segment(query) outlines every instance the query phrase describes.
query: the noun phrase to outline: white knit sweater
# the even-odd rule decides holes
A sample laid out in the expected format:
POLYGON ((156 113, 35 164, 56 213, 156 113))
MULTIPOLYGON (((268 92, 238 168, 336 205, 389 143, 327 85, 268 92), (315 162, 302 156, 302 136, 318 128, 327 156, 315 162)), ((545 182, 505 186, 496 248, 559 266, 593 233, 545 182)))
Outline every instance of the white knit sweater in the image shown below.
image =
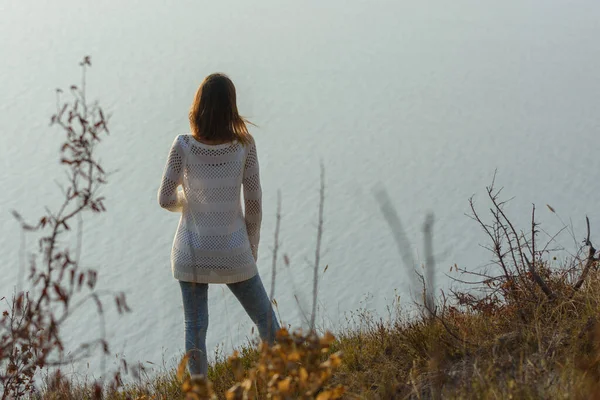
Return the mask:
POLYGON ((236 141, 219 145, 209 145, 198 142, 192 135, 179 135, 175 139, 171 148, 158 193, 158 200, 161 207, 174 212, 181 212, 180 222, 174 239, 171 256, 172 271, 175 278, 183 281, 203 283, 235 283, 251 278, 257 273, 256 263, 262 213, 259 167, 254 139, 246 146, 236 141), (242 212, 240 194, 243 183, 245 212, 242 212))

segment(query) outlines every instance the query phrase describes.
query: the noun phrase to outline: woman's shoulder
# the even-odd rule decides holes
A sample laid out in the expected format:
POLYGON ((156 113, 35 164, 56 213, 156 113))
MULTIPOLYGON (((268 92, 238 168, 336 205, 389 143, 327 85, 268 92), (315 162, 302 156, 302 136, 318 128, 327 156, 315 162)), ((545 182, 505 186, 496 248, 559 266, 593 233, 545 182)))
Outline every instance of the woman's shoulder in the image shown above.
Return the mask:
POLYGON ((247 149, 249 149, 256 146, 256 141, 254 137, 254 136, 249 133, 247 133, 244 142, 244 147, 247 149))
POLYGON ((191 135, 189 134, 180 134, 175 137, 174 142, 174 143, 183 148, 188 148, 190 145, 191 135))

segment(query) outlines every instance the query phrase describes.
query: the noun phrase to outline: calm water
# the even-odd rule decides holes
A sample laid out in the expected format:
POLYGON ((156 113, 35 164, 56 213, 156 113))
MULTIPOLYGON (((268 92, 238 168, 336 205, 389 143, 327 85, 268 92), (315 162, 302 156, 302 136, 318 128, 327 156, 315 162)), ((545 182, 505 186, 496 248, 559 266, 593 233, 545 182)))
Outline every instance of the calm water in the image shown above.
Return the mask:
MULTIPOLYGON (((100 287, 126 291, 133 312, 128 316, 107 315, 107 335, 115 353, 123 354, 131 361, 171 362, 183 349, 183 315, 178 285, 172 278, 168 259, 178 217, 157 207, 156 194, 167 153, 174 136, 188 131, 187 110, 203 76, 215 71, 227 72, 237 85, 240 111, 260 127, 252 129, 257 140, 265 195, 259 270, 268 283, 277 189, 283 197, 282 250, 292 260, 289 268, 280 263, 276 295, 283 321, 297 326, 303 322, 295 294, 304 309, 310 310, 311 262, 314 255, 320 160, 325 164, 327 184, 323 265, 330 265, 322 280, 320 326, 334 329, 345 324, 345 313, 362 307, 384 315, 396 290, 405 305, 410 303, 408 277, 373 195, 373 187, 384 185, 394 200, 418 261, 422 246, 421 225, 428 210, 436 213, 435 236, 439 287, 446 288, 451 283, 445 275, 453 263, 472 269, 486 265, 490 257, 479 246, 485 239, 476 225, 465 216, 471 194, 482 201, 495 169, 507 196, 516 196, 509 211, 525 226, 532 202, 537 204, 544 229, 553 233, 562 225, 544 206, 549 203, 583 238, 584 216, 590 215, 596 239, 600 236, 598 135, 600 128, 600 3, 595 0, 418 1, 181 1, 82 1, 0 0, 0 162, 4 172, 0 176, 0 295, 10 294, 18 278, 20 235, 8 210, 17 209, 33 218, 60 200, 55 181, 63 176, 56 160, 60 134, 47 126, 54 104, 54 89, 79 82, 78 62, 84 54, 92 55, 93 66, 88 79, 89 94, 112 113, 111 134, 101 149, 104 165, 115 172, 104 192, 109 212, 101 217, 91 216, 85 221, 83 263, 100 271, 100 287)), ((212 286, 210 293, 209 349, 221 344, 227 349, 252 336, 250 321, 226 287, 212 286)), ((99 335, 99 322, 91 307, 76 314, 68 333, 72 343, 99 335)), ((572 249, 573 241, 565 234, 558 242, 572 249)), ((89 371, 97 373, 99 364, 93 361, 89 371)))

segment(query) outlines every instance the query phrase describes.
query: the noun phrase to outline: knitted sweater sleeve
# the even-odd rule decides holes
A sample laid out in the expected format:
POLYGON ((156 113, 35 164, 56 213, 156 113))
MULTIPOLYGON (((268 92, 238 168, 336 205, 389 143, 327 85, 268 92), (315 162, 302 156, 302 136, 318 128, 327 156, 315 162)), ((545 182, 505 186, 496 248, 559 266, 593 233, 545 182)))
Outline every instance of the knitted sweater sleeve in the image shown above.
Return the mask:
POLYGON ((160 187, 158 191, 158 201, 161 207, 173 212, 178 212, 182 211, 185 198, 183 192, 177 190, 182 183, 183 155, 183 148, 179 136, 175 138, 175 139, 170 150, 164 171, 160 187))
POLYGON ((255 142, 253 141, 249 144, 248 152, 245 163, 243 177, 243 188, 245 208, 245 222, 252 251, 253 256, 257 261, 258 251, 258 246, 260 238, 260 231, 262 216, 262 195, 259 172, 259 166, 255 142))

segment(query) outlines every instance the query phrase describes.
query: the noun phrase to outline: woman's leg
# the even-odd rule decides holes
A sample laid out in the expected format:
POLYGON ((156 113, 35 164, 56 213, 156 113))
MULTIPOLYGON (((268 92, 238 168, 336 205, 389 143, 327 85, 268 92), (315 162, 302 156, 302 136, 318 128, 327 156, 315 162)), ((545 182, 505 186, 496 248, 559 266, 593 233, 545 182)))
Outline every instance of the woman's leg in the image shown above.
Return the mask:
POLYGON ((229 288, 240 302, 249 316, 256 325, 258 329, 261 339, 272 345, 275 338, 275 334, 280 328, 271 304, 259 275, 257 274, 252 278, 238 283, 228 284, 229 288))
POLYGON ((188 367, 191 375, 201 374, 207 376, 208 368, 206 349, 206 337, 208 325, 208 284, 204 284, 179 281, 181 289, 184 309, 185 331, 185 348, 186 352, 189 356, 188 367))

